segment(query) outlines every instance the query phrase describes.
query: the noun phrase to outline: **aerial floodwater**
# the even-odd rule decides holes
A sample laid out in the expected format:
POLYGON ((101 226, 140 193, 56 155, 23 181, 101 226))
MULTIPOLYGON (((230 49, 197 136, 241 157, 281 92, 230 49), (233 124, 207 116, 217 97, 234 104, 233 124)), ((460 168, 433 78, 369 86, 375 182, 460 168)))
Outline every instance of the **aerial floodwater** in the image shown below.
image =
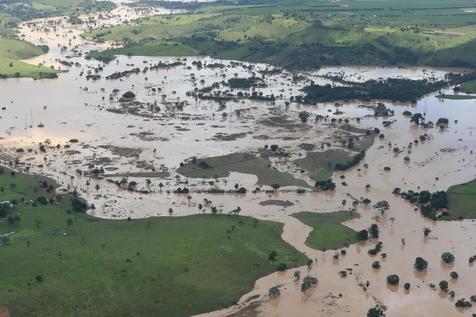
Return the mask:
POLYGON ((379 3, 319 0, 279 1, 132 1, 21 0, 16 4, 0 1, 0 253, 0 317, 33 316, 383 316, 476 316, 476 121, 476 8, 473 2, 464 0, 443 4, 436 0, 407 2, 388 0, 379 3))

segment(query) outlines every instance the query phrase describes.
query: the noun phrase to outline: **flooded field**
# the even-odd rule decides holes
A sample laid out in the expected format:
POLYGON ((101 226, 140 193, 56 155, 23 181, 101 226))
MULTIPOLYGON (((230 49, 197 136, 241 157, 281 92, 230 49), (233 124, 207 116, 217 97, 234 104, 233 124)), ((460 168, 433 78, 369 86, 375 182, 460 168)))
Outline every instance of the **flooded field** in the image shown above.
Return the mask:
POLYGON ((107 65, 87 57, 89 52, 118 44, 88 42, 80 36, 86 29, 131 22, 138 17, 172 13, 164 9, 119 8, 98 18, 84 17, 85 25, 70 25, 66 18, 53 18, 24 23, 18 28, 22 38, 35 44, 47 44, 50 52, 27 62, 52 66, 62 71, 56 80, 9 79, 1 81, 0 156, 3 165, 53 178, 61 185, 60 191, 76 191, 94 207, 88 213, 101 218, 141 218, 157 216, 183 216, 198 213, 229 213, 239 208, 240 214, 284 223, 283 239, 315 261, 312 265, 275 273, 258 280, 253 290, 242 297, 237 306, 203 316, 365 316, 368 308, 379 304, 387 306, 386 316, 471 316, 476 310, 457 310, 454 301, 476 295, 475 269, 467 260, 476 253, 476 221, 437 221, 427 220, 410 204, 392 193, 395 188, 441 190, 476 178, 476 141, 475 100, 450 100, 438 98, 438 93, 427 95, 415 104, 398 104, 382 101, 395 115, 389 118, 374 116, 374 107, 378 101, 304 105, 288 101, 293 96, 302 95, 301 89, 312 81, 323 84, 342 85, 334 77, 339 76, 348 81, 388 78, 440 79, 453 69, 329 67, 312 72, 293 73, 266 65, 212 59, 208 57, 119 57, 107 65), (304 243, 312 229, 291 216, 295 211, 330 212, 350 209, 343 202, 364 199, 389 202, 391 208, 383 214, 370 205, 356 205, 360 217, 345 224, 358 231, 376 222, 381 230, 379 238, 349 246, 344 254, 336 256, 337 251, 316 251, 304 243), (337 185, 334 192, 314 191, 315 176, 298 163, 312 153, 339 149, 352 156, 357 148, 366 150, 365 160, 354 168, 333 173, 332 178, 337 185), (226 102, 198 97, 197 92, 212 85, 211 92, 221 90, 235 94, 246 91, 256 91, 256 96, 273 96, 273 101, 239 97, 226 102), (213 158, 220 164, 231 163, 237 156, 236 166, 204 175, 185 170, 193 160, 213 158), (449 118, 449 124, 446 129, 417 127, 404 115, 405 111, 424 113, 427 121, 437 122, 439 118, 449 118), (228 87, 222 84, 233 78, 256 77, 262 78, 261 85, 250 90, 228 87), (294 271, 319 278, 318 287, 303 293, 294 271), (412 264, 419 255, 429 262, 427 273, 415 273, 412 264), (452 265, 441 264, 440 255, 446 251, 452 252, 458 260, 452 265), (455 298, 437 289, 440 280, 449 280, 455 298), (379 241, 383 242, 383 254, 371 256, 366 252, 379 241), (400 286, 388 286, 385 279, 390 274, 400 275, 400 286), (281 297, 269 299, 268 289, 281 285, 281 297), (351 151, 341 141, 355 137, 358 147, 351 151), (305 110, 311 118, 304 123, 299 116, 305 110), (457 271, 460 279, 450 280, 450 271, 457 271), (381 269, 372 269, 372 262, 381 261, 381 269), (409 292, 403 289, 404 282, 412 283, 409 292), (423 228, 431 228, 431 234, 424 237, 423 228), (425 133, 425 141, 414 144, 425 133), (369 136, 365 131, 381 131, 369 136), (346 277, 338 275, 344 269, 346 277))

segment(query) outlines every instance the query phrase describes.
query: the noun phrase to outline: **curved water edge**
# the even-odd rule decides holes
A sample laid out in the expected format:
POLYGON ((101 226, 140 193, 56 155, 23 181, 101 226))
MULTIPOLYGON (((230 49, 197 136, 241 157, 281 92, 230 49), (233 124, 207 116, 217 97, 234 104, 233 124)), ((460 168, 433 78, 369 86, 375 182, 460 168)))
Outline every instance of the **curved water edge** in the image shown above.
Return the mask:
MULTIPOLYGON (((440 100, 434 94, 424 97, 415 105, 386 105, 395 110, 397 122, 383 130, 380 119, 372 117, 368 109, 358 107, 359 103, 349 103, 339 108, 347 118, 361 117, 361 127, 379 127, 385 135, 385 140, 377 140, 367 152, 365 162, 370 166, 366 171, 356 168, 334 174, 333 179, 338 185, 342 174, 348 186, 338 186, 334 193, 309 192, 304 194, 291 192, 215 195, 192 192, 190 201, 186 195, 167 193, 158 188, 146 195, 123 190, 103 180, 93 180, 87 185, 88 178, 75 175, 73 166, 111 155, 101 144, 143 149, 139 157, 117 156, 111 166, 114 173, 138 171, 134 163, 140 159, 164 166, 172 173, 166 188, 176 187, 173 170, 182 161, 193 155, 206 156, 225 155, 239 150, 262 147, 272 141, 296 151, 296 139, 276 138, 272 140, 254 139, 253 135, 276 135, 276 130, 256 123, 253 119, 272 114, 294 113, 304 109, 314 114, 328 115, 336 107, 332 104, 321 104, 317 106, 290 105, 287 111, 279 101, 277 106, 235 103, 230 104, 231 109, 252 109, 247 119, 232 117, 225 121, 215 118, 216 107, 213 103, 190 100, 185 93, 195 85, 189 76, 192 72, 199 78, 218 80, 225 71, 191 70, 193 57, 183 61, 187 66, 145 74, 132 75, 125 81, 88 81, 78 74, 82 71, 93 70, 99 63, 83 59, 84 52, 100 47, 81 38, 82 27, 67 26, 65 18, 37 20, 39 25, 57 20, 62 26, 46 35, 42 29, 25 22, 19 29, 25 39, 35 44, 48 43, 51 48, 49 53, 29 62, 55 66, 64 55, 63 44, 81 65, 61 74, 58 80, 38 81, 20 79, 1 81, 0 94, 12 102, 0 120, 7 123, 7 137, 0 139, 0 147, 11 157, 21 157, 14 151, 20 146, 36 146, 48 138, 52 144, 66 144, 71 139, 78 138, 82 144, 74 149, 80 152, 65 158, 63 153, 48 153, 48 163, 44 164, 43 153, 21 156, 22 161, 32 163, 31 172, 52 177, 65 187, 77 188, 83 197, 97 206, 93 216, 112 218, 163 216, 172 205, 176 216, 198 213, 197 205, 206 197, 226 212, 240 205, 243 215, 285 223, 282 238, 316 262, 311 268, 300 267, 301 276, 308 274, 319 278, 318 287, 306 295, 301 294, 299 282, 293 282, 293 270, 275 273, 258 280, 253 291, 243 296, 238 306, 205 315, 221 316, 234 312, 250 304, 249 298, 257 294, 259 316, 295 315, 298 310, 302 317, 320 311, 332 316, 362 315, 377 302, 388 306, 387 316, 418 315, 448 316, 455 313, 454 303, 448 298, 443 299, 427 285, 448 278, 449 268, 440 265, 439 257, 442 252, 451 250, 458 259, 453 268, 461 275, 460 281, 450 283, 458 298, 471 296, 476 288, 473 269, 466 260, 476 252, 474 240, 476 225, 473 221, 435 222, 424 219, 407 203, 391 194, 393 188, 442 190, 476 178, 476 156, 470 152, 476 148, 474 114, 475 100, 460 101, 440 100), (387 259, 380 259, 383 268, 378 272, 371 269, 371 265, 377 258, 369 257, 366 252, 376 241, 349 246, 346 255, 334 260, 334 251, 315 251, 304 244, 311 229, 290 215, 294 212, 304 211, 327 212, 342 209, 341 200, 356 197, 369 197, 372 201, 387 200, 392 208, 383 216, 373 209, 359 207, 360 217, 345 224, 358 231, 377 221, 379 225, 387 259), (159 98, 146 88, 155 84, 161 88, 167 102, 188 101, 187 114, 201 124, 185 126, 185 132, 182 119, 169 115, 135 116, 106 111, 118 103, 107 101, 108 92, 116 88, 122 91, 133 89, 144 103, 159 98), (452 123, 445 132, 414 127, 401 115, 404 110, 426 113, 428 119, 435 122, 439 117, 448 117, 452 123), (387 142, 404 147, 424 133, 432 134, 432 139, 413 148, 410 163, 404 163, 403 154, 395 155, 387 142), (245 129, 252 130, 253 134, 232 142, 210 141, 210 133, 240 132, 245 129), (402 281, 413 284, 410 293, 386 287, 385 277, 393 273, 399 274, 402 281), (412 271, 415 256, 423 256, 431 265, 423 278, 412 271), (268 199, 291 200, 295 205, 288 207, 262 206, 258 203, 268 199), (280 298, 269 300, 267 294, 269 287, 284 284, 280 298), (353 274, 345 278, 339 277, 338 272, 351 267, 353 274), (431 238, 425 239, 422 232, 423 227, 431 227, 431 238), (152 139, 141 133, 155 131, 152 139), (371 283, 365 292, 361 285, 367 281, 371 283), (384 166, 392 166, 392 172, 383 172, 384 166), (370 191, 365 189, 365 184, 371 184, 370 191), (453 151, 440 151, 447 147, 453 151), (94 190, 96 183, 101 189, 94 190)), ((396 74, 407 77, 444 76, 444 70, 401 69, 363 70, 350 67, 343 70, 357 80, 363 73, 370 78, 396 74)), ((175 61, 177 58, 119 57, 117 61, 105 66, 103 73, 107 74, 141 65, 146 60, 151 65, 160 61, 175 61)), ((285 72, 281 75, 269 78, 267 91, 291 95, 298 92, 300 85, 289 85, 290 74, 285 72)), ((106 25, 133 20, 146 12, 120 6, 100 22, 106 25)), ((297 132, 298 138, 324 143, 336 131, 331 128, 314 126, 312 130, 297 132)), ((223 187, 232 186, 236 182, 249 186, 256 184, 256 176, 234 172, 223 187)), ((336 67, 308 73, 308 78, 325 82, 321 74, 343 71, 336 67)), ((288 163, 275 161, 277 169, 293 172, 288 163)), ((196 190, 204 187, 200 180, 190 180, 189 185, 196 190)), ((238 67, 233 70, 244 76, 250 75, 247 69, 238 67)), ((285 136, 296 137, 296 132, 280 131, 285 136)), ((216 61, 230 66, 231 61, 216 61)), ((260 64, 254 67, 262 69, 268 66, 260 64)), ((216 62, 209 58, 199 58, 204 61, 216 62)))

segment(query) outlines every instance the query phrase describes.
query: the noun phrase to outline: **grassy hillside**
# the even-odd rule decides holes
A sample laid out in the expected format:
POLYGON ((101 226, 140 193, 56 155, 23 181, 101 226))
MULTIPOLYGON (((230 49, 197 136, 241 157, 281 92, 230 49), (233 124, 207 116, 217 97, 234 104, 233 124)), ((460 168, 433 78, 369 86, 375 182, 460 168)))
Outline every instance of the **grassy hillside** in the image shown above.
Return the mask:
POLYGON ((48 48, 34 46, 26 42, 14 39, 0 39, 0 78, 17 77, 24 77, 43 78, 51 76, 55 76, 56 71, 50 68, 32 65, 20 61, 20 60, 29 58, 40 55, 46 52, 48 48))
POLYGON ((274 222, 257 220, 245 217, 222 215, 200 215, 185 217, 168 217, 137 220, 102 220, 72 211, 71 196, 57 196, 50 189, 50 181, 21 175, 12 176, 7 172, 0 174, 0 201, 15 200, 18 206, 3 214, 0 206, 0 277, 2 284, 0 291, 0 307, 7 307, 13 316, 185 316, 220 308, 233 304, 244 293, 252 288, 256 279, 276 270, 282 262, 291 268, 306 263, 306 257, 281 240, 282 225, 274 222), (277 258, 271 260, 267 259, 274 250, 277 258), (51 203, 39 197, 55 198, 51 203))
POLYGON ((314 68, 322 65, 341 64, 390 65, 388 64, 451 66, 476 66, 476 56, 468 49, 476 45, 476 13, 467 9, 476 7, 471 0, 454 0, 442 2, 438 0, 418 1, 399 1, 393 0, 377 1, 345 0, 335 4, 318 0, 312 0, 265 2, 259 5, 244 5, 205 7, 183 15, 142 19, 135 25, 116 27, 94 31, 85 35, 100 41, 105 40, 121 41, 127 48, 108 52, 112 54, 157 55, 184 55, 193 54, 258 62, 265 62, 291 68, 314 68), (174 45, 177 49, 170 51, 170 45, 174 45))

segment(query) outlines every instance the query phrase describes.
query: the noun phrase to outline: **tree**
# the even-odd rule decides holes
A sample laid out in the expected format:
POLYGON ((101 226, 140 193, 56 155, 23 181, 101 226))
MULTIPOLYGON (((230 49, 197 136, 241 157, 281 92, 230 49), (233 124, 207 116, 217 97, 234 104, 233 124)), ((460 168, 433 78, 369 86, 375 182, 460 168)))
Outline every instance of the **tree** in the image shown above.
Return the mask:
POLYGON ((280 271, 285 271, 287 269, 287 265, 284 263, 282 262, 278 265, 277 270, 280 271))
POLYGON ((423 232, 424 230, 424 235, 425 237, 429 236, 430 232, 431 234, 431 229, 427 228, 424 228, 423 232))
POLYGON ((361 230, 360 230, 357 235, 358 235, 359 240, 367 240, 369 237, 368 231, 365 229, 361 230))
POLYGON ((173 213, 173 209, 171 208, 168 209, 169 216, 171 216, 173 213))
POLYGON ((273 250, 268 256, 268 260, 271 261, 275 261, 277 256, 277 252, 273 250))
POLYGON ((309 117, 310 117, 310 113, 306 111, 301 111, 298 116, 302 123, 306 123, 307 122, 309 117))
POLYGON ((387 283, 391 285, 398 285, 399 283, 399 276, 395 274, 392 274, 387 276, 387 283))
POLYGON ((383 200, 378 202, 372 207, 379 210, 382 214, 387 210, 390 208, 390 203, 389 205, 388 201, 383 200))
POLYGON ((428 262, 422 258, 421 257, 417 257, 415 260, 414 267, 416 270, 422 272, 422 271, 426 271, 428 266, 428 262))
POLYGON ((448 282, 444 280, 443 280, 439 282, 439 285, 440 289, 446 292, 448 289, 448 282))
POLYGON ((380 317, 385 316, 384 312, 385 310, 382 306, 378 305, 374 307, 369 309, 367 313, 367 317, 380 317))
POLYGON ((369 231, 370 235, 374 238, 378 238, 379 236, 379 228, 377 224, 372 224, 369 229, 369 231))
POLYGON ((444 252, 441 256, 441 260, 447 264, 451 264, 455 261, 455 257, 452 253, 448 252, 444 252))

